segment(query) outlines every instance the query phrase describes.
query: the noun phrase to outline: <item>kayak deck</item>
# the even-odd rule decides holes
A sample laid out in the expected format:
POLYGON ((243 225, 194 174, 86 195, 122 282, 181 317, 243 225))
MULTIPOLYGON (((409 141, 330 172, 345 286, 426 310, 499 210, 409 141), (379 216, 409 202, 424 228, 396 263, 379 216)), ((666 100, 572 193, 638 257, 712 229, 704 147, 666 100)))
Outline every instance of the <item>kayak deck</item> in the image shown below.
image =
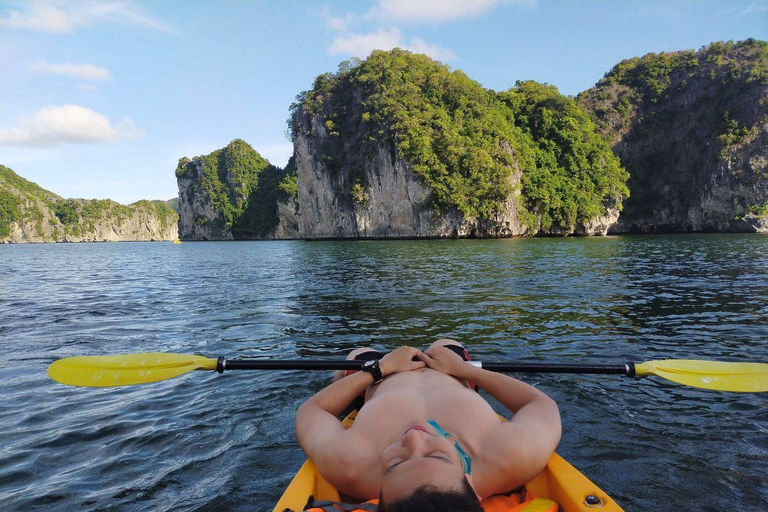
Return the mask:
MULTIPOLYGON (((526 485, 526 489, 541 497, 550 499, 558 503, 562 512, 623 512, 621 508, 601 489, 560 456, 554 452, 543 471, 526 485), (586 496, 594 496, 600 499, 603 505, 586 505, 586 496)), ((340 501, 339 492, 318 473, 312 460, 307 460, 295 476, 272 511, 282 512, 288 509, 298 512, 303 510, 310 495, 319 500, 340 501)), ((356 413, 352 412, 343 422, 347 428, 352 424, 356 413)))

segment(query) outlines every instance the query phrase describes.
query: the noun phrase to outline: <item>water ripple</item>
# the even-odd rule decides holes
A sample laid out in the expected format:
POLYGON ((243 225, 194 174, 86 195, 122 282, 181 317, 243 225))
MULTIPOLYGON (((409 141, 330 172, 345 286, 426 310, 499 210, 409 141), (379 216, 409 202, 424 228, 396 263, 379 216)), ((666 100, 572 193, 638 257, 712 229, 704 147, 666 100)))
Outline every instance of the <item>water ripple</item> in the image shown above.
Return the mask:
MULTIPOLYGON (((356 346, 424 345, 439 337, 458 337, 478 359, 607 363, 667 358, 693 358, 768 361, 768 237, 735 235, 469 241, 208 243, 64 244, 0 246, 0 334, 4 351, 0 369, 0 499, 4 510, 269 510, 304 459, 292 429, 295 407, 328 382, 327 373, 198 373, 151 385, 108 389, 71 388, 53 383, 44 375, 46 366, 60 357, 154 351, 261 357, 338 357, 356 346)), ((768 404, 763 396, 696 390, 657 379, 635 380, 603 376, 530 375, 524 378, 552 395, 560 405, 565 430, 559 451, 628 509, 726 509, 738 502, 743 510, 763 510, 768 500, 765 479, 768 462, 768 404)))

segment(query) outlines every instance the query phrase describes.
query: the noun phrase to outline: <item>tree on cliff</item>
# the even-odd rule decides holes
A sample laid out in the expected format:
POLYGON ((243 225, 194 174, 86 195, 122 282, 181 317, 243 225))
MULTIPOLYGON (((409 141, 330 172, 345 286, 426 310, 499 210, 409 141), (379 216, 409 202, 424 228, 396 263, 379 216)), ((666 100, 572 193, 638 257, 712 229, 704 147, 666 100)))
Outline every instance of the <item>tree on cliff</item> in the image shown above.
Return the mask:
POLYGON ((629 176, 612 153, 608 144, 596 131, 594 124, 586 112, 571 98, 561 95, 556 87, 531 81, 519 81, 514 88, 499 95, 513 113, 515 122, 532 139, 534 146, 535 164, 523 174, 523 195, 530 209, 541 217, 541 226, 545 228, 551 225, 572 226, 578 222, 602 216, 607 201, 613 201, 615 206, 620 207, 620 201, 630 195, 625 184, 629 176))
POLYGON ((242 215, 246 201, 250 193, 257 188, 259 173, 269 165, 268 161, 243 140, 235 139, 226 146, 207 155, 199 156, 191 160, 186 158, 181 159, 176 170, 177 179, 189 175, 197 175, 198 179, 194 190, 208 201, 215 211, 222 213, 218 221, 229 231, 242 215))
POLYGON ((624 60, 615 66, 592 88, 580 94, 576 100, 594 117, 599 131, 607 138, 631 175, 628 184, 632 192, 616 229, 633 232, 668 232, 752 230, 739 220, 758 206, 768 203, 768 171, 766 149, 768 143, 768 43, 751 39, 739 42, 715 42, 700 49, 647 55, 624 60))
MULTIPOLYGON (((491 219, 504 208, 513 191, 512 171, 518 169, 522 174, 523 218, 534 230, 556 224, 566 229, 605 213, 606 207, 618 205, 627 194, 625 183, 627 177, 608 147, 595 133, 592 122, 576 103, 559 94, 555 88, 528 82, 502 94, 486 89, 459 70, 454 71, 426 56, 396 49, 389 51, 375 51, 364 61, 340 67, 339 73, 319 75, 311 90, 300 94, 290 111, 293 134, 307 124, 298 122, 297 115, 322 116, 324 129, 332 139, 325 165, 328 172, 335 172, 351 161, 342 144, 331 144, 334 137, 361 139, 360 152, 369 152, 382 140, 392 140, 399 154, 432 191, 434 206, 440 211, 456 207, 465 218, 491 219), (546 125, 536 130, 536 122, 547 120, 546 125)), ((349 192, 360 184, 352 179, 349 192)))
POLYGON ((288 168, 284 170, 273 166, 246 142, 240 139, 235 139, 222 149, 191 159, 182 157, 175 171, 181 193, 180 208, 184 211, 189 210, 193 212, 192 216, 181 215, 180 231, 184 237, 210 239, 225 239, 230 238, 243 239, 264 237, 277 223, 277 201, 287 195, 280 188, 281 182, 290 182, 291 172, 288 168), (204 237, 195 235, 196 226, 210 228, 210 233, 204 237), (209 218, 210 212, 214 212, 214 218, 209 218))

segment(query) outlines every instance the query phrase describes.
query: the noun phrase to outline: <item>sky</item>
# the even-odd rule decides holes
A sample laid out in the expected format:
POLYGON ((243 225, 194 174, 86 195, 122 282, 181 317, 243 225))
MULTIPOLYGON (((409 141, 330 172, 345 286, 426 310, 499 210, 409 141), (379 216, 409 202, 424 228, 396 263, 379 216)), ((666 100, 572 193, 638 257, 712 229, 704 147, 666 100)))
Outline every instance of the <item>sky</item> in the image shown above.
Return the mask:
POLYGON ((299 93, 310 88, 317 74, 336 71, 340 62, 353 56, 364 58, 373 50, 398 47, 425 54, 467 74, 487 88, 500 91, 513 87, 516 81, 531 79, 557 86, 563 94, 573 95, 590 88, 620 60, 653 52, 698 49, 714 41, 757 39, 768 40, 768 0, 690 1, 444 0, 307 1, 289 0, 154 0, 148 1, 0 0, 0 162, 25 178, 64 197, 111 199, 126 204, 142 199, 170 199, 178 195, 174 172, 179 158, 207 154, 240 137, 273 163, 284 167, 293 150, 285 134, 289 107, 299 93))

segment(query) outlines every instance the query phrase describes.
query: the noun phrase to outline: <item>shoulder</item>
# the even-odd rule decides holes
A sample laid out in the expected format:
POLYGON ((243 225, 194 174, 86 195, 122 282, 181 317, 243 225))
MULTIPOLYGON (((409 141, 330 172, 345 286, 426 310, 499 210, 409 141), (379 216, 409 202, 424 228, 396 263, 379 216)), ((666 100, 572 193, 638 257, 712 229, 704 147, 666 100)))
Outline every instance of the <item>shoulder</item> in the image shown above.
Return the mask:
POLYGON ((316 445, 314 453, 308 454, 315 464, 319 472, 326 480, 344 494, 361 498, 378 496, 378 475, 378 460, 370 449, 370 443, 355 429, 350 429, 326 438, 324 443, 316 445))
POLYGON ((543 411, 540 415, 533 411, 528 415, 518 413, 511 421, 503 422, 488 433, 481 443, 476 477, 478 485, 483 489, 490 489, 489 494, 508 491, 526 483, 536 476, 546 465, 560 440, 561 432, 560 418, 555 405, 554 411, 543 411))

